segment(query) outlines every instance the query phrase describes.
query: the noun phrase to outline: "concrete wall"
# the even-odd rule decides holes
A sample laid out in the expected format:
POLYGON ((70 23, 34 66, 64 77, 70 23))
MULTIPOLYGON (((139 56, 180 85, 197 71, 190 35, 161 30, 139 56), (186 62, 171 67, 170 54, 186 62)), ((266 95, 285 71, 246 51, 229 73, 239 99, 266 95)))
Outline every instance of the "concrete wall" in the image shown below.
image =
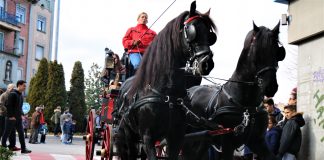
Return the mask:
POLYGON ((298 99, 297 108, 299 112, 303 112, 303 115, 306 121, 306 125, 302 129, 303 140, 301 149, 299 153, 299 160, 320 160, 324 159, 324 83, 324 0, 291 0, 288 7, 288 11, 291 19, 288 29, 288 41, 289 43, 298 45, 298 91, 298 99))
POLYGON ((306 39, 314 35, 324 32, 324 0, 292 0, 289 5, 289 7, 288 11, 290 16, 291 16, 291 20, 289 25, 288 32, 289 33, 288 40, 289 43, 295 44, 302 40, 306 39))
POLYGON ((324 37, 321 37, 300 45, 299 44, 298 65, 298 111, 304 112, 304 117, 306 121, 306 125, 302 128, 303 134, 303 141, 299 159, 302 160, 319 160, 324 159, 324 117, 324 63, 324 37))

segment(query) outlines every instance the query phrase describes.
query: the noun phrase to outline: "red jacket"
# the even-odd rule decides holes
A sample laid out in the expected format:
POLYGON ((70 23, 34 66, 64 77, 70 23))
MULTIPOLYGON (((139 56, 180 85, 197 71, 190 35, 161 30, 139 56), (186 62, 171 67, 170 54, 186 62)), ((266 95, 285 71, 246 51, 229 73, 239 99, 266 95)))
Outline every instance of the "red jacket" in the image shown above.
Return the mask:
POLYGON ((128 29, 122 41, 124 48, 127 48, 129 53, 139 52, 143 54, 145 51, 145 50, 149 45, 156 35, 156 34, 157 33, 152 30, 148 29, 148 27, 144 24, 139 24, 135 27, 132 27, 128 29), (135 40, 139 40, 142 42, 137 46, 139 47, 133 47, 132 45, 135 40), (143 36, 144 32, 146 34, 143 36))

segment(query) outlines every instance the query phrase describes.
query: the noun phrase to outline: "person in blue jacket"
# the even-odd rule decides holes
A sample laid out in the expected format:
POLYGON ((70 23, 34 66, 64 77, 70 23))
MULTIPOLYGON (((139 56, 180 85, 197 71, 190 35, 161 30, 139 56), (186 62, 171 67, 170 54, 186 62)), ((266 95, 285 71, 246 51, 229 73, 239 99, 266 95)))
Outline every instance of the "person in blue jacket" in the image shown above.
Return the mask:
POLYGON ((268 126, 265 138, 266 142, 267 145, 270 150, 270 151, 276 155, 278 152, 279 147, 280 143, 281 132, 281 128, 277 126, 277 122, 274 116, 269 115, 268 126))

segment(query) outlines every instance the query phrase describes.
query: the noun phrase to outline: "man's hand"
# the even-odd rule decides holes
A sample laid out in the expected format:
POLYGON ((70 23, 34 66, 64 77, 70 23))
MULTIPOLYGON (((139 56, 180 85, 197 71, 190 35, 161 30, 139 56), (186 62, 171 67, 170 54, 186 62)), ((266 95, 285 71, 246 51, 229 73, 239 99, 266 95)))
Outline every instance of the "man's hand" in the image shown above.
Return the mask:
POLYGON ((7 119, 12 120, 16 120, 16 118, 14 117, 10 117, 7 119))
POLYGON ((140 40, 134 40, 132 45, 135 46, 139 45, 141 42, 140 40))

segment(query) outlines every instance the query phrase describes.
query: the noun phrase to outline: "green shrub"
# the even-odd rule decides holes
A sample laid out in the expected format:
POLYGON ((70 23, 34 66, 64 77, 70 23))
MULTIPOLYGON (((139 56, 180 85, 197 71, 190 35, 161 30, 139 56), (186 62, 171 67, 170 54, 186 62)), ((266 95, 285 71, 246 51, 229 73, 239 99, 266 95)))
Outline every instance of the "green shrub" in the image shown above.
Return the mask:
POLYGON ((0 146, 0 159, 3 160, 10 160, 12 156, 16 155, 15 154, 14 152, 4 147, 0 146))

